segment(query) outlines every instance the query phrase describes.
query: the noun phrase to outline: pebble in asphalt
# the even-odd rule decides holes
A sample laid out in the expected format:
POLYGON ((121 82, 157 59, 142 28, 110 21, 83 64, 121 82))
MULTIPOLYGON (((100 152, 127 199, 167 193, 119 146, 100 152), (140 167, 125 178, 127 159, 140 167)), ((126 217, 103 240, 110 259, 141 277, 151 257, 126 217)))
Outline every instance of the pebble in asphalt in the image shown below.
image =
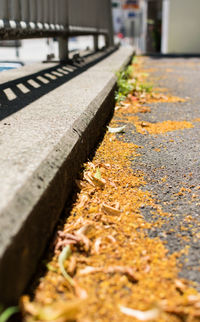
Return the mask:
MULTIPOLYGON (((179 130, 155 136, 149 134, 145 135, 135 132, 133 133, 134 126, 129 123, 126 133, 126 140, 144 147, 140 152, 140 156, 133 161, 133 170, 140 170, 144 173, 147 183, 144 189, 151 191, 157 201, 162 207, 163 211, 172 214, 171 218, 166 219, 164 225, 160 228, 157 227, 153 230, 149 231, 149 236, 153 237, 157 236, 166 241, 168 249, 172 253, 183 249, 188 246, 188 254, 181 257, 180 261, 182 265, 180 276, 195 282, 198 290, 200 290, 200 191, 200 151, 200 122, 193 119, 200 118, 200 93, 199 89, 200 79, 200 59, 196 58, 151 58, 149 57, 144 59, 144 69, 151 70, 150 77, 153 81, 155 87, 159 87, 166 88, 169 94, 188 99, 184 102, 150 104, 151 108, 151 113, 140 115, 140 119, 147 122, 162 122, 167 120, 178 121, 192 121, 194 128, 179 130), (178 194, 182 188, 187 188, 183 193, 178 194), (164 181, 160 180, 165 177, 164 181)), ((143 208, 142 213, 147 221, 157 220, 152 217, 151 209, 143 208)))

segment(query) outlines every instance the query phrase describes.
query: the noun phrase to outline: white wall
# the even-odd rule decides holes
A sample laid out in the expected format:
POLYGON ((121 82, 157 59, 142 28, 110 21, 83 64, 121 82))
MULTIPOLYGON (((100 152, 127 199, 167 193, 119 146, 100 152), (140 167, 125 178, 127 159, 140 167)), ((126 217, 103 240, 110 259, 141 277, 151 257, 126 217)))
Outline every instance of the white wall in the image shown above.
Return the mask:
POLYGON ((169 0, 168 31, 167 53, 200 53, 200 0, 169 0))

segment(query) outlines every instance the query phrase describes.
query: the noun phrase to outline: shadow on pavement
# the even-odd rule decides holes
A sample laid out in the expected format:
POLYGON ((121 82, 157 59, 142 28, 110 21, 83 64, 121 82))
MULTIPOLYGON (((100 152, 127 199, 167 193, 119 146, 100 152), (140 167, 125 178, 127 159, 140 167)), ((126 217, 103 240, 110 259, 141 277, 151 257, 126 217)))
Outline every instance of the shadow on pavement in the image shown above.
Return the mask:
POLYGON ((0 85, 0 120, 2 120, 10 115, 15 113, 41 97, 47 94, 88 69, 108 56, 116 50, 116 48, 112 48, 92 55, 88 55, 80 59, 72 60, 67 63, 60 63, 50 68, 45 69, 36 73, 7 82, 0 85))

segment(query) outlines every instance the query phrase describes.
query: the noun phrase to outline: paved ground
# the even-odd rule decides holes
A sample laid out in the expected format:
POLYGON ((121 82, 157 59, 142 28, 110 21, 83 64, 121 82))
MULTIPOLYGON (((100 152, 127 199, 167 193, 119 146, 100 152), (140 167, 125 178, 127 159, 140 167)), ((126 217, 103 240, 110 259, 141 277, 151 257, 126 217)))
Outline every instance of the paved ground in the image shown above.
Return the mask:
MULTIPOLYGON (((181 276, 193 281, 197 282, 197 288, 200 289, 200 259, 199 255, 200 245, 200 158, 200 122, 193 122, 194 128, 175 131, 155 136, 148 134, 144 135, 136 132, 133 134, 134 125, 127 126, 130 131, 126 131, 126 139, 145 148, 140 150, 141 155, 133 161, 133 170, 141 170, 145 175, 147 183, 145 189, 151 191, 158 201, 164 211, 172 214, 172 217, 166 219, 164 225, 160 228, 149 231, 149 235, 153 237, 159 236, 162 239, 167 241, 167 246, 171 252, 179 251, 189 245, 188 256, 183 255, 181 258, 182 265, 181 276), (189 191, 182 190, 180 193, 181 188, 185 188, 189 191)), ((140 119, 151 123, 158 122, 162 122, 166 120, 181 121, 185 120, 190 121, 200 117, 200 93, 199 89, 200 79, 200 59, 167 58, 163 59, 145 58, 145 63, 144 68, 150 71, 150 76, 156 86, 167 88, 167 93, 188 99, 183 103, 162 103, 150 104, 152 113, 140 114, 140 119)), ((157 218, 152 219, 151 208, 145 208, 141 211, 147 221, 157 220, 157 218)))
POLYGON ((151 309, 156 304, 162 309, 155 312, 151 321, 197 321, 199 317, 199 296, 188 297, 195 291, 190 289, 191 283, 177 279, 178 270, 181 277, 197 282, 194 286, 200 289, 199 251, 200 225, 198 212, 200 188, 199 173, 199 135, 200 126, 198 110, 199 99, 198 86, 200 61, 194 60, 144 58, 143 66, 140 59, 134 65, 135 71, 133 78, 137 76, 136 88, 116 110, 109 129, 91 161, 85 164, 83 173, 77 182, 80 189, 70 208, 66 208, 63 215, 63 223, 59 226, 57 234, 50 248, 54 253, 53 258, 51 252, 46 256, 47 269, 41 269, 42 274, 30 288, 31 300, 23 297, 21 301, 25 314, 24 321, 28 321, 30 316, 46 307, 53 309, 55 304, 62 312, 61 303, 69 304, 72 299, 84 299, 84 307, 79 306, 80 312, 76 313, 77 321, 133 321, 136 313, 151 309), (154 91, 150 94, 140 92, 140 87, 144 82, 144 71, 149 73, 150 80, 154 82, 154 91), (169 121, 165 133, 149 134, 153 128, 163 130, 163 121, 169 121), (113 128, 124 122, 126 127, 123 133, 113 134, 113 128), (160 87, 160 92, 166 95, 158 94, 156 103, 152 103, 152 97, 156 98, 156 87, 160 87), (62 260, 63 253, 71 250, 70 258, 62 260), (66 275, 70 279, 72 288, 66 287, 66 275), (165 243, 172 255, 167 257, 165 243), (37 310, 30 312, 29 307, 30 303, 37 310), (174 128, 175 124, 183 129, 179 130, 174 128), (177 96, 187 99, 181 101, 177 96), (177 270, 177 262, 181 269, 177 270), (131 312, 126 308, 134 308, 131 312))

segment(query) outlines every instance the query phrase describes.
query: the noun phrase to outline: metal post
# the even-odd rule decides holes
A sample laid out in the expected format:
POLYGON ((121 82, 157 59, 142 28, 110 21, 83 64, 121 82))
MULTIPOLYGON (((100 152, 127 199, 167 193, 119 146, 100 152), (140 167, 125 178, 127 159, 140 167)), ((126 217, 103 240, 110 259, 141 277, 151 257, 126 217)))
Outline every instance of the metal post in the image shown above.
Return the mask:
POLYGON ((93 38, 94 50, 96 53, 99 49, 98 44, 98 35, 94 35, 93 38))
POLYGON ((64 61, 68 60, 68 38, 66 37, 60 37, 58 38, 59 48, 59 57, 60 61, 64 61))
POLYGON ((114 45, 114 41, 113 26, 112 9, 112 8, 111 4, 112 6, 111 0, 107 0, 108 19, 108 33, 105 37, 106 48, 107 47, 112 46, 114 45))
POLYGON ((110 47, 114 46, 113 32, 110 32, 110 29, 109 32, 106 34, 105 34, 104 38, 105 36, 105 45, 106 47, 110 47))
POLYGON ((104 35, 105 43, 105 47, 109 47, 109 38, 108 34, 106 34, 104 35))
POLYGON ((168 52, 168 42, 169 24, 169 17, 170 5, 170 1, 168 0, 163 0, 162 7, 162 37, 161 50, 162 54, 167 54, 168 52))

